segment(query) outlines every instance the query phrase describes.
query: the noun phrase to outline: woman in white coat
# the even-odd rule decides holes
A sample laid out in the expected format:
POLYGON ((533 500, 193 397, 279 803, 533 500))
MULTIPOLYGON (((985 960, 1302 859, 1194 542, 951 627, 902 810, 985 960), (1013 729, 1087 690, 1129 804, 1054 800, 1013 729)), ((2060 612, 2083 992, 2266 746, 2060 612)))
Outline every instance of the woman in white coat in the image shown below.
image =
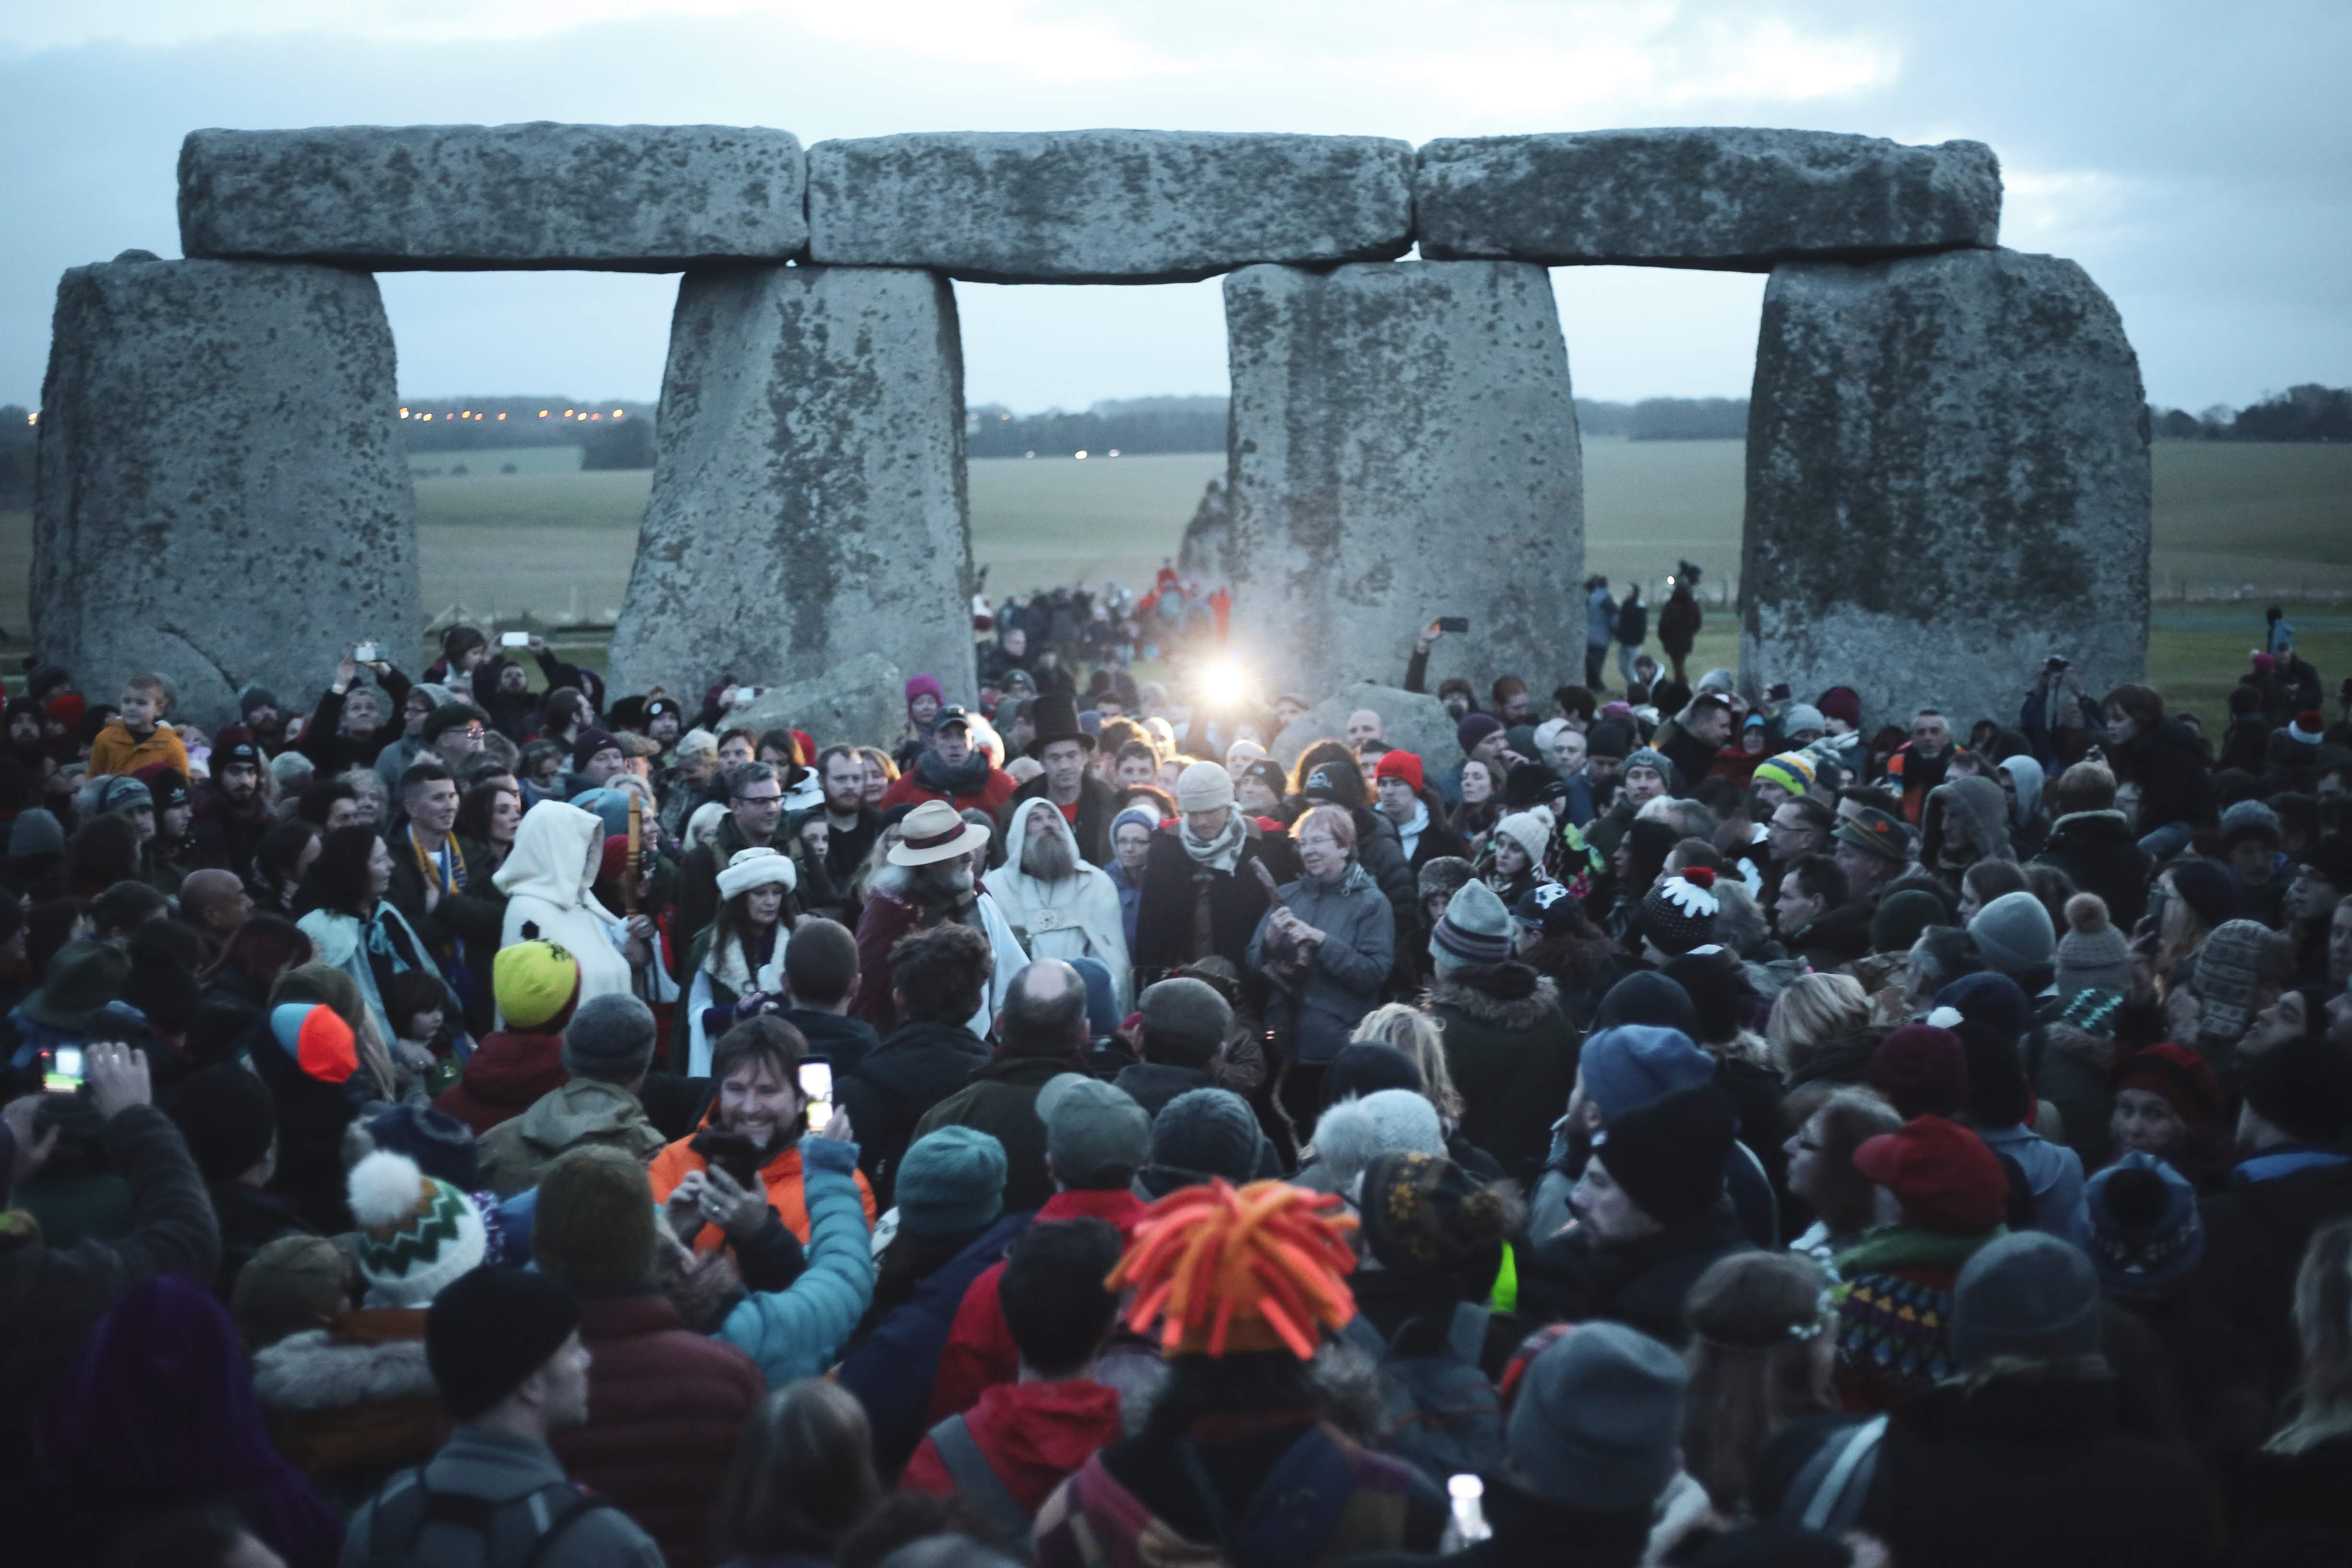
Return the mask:
POLYGON ((1116 1012, 1122 1016, 1131 1008, 1131 970, 1118 892, 1107 873, 1080 858, 1072 834, 1058 807, 1043 797, 1024 801, 1014 813, 1007 828, 1004 863, 986 875, 983 883, 1033 959, 1095 958, 1111 973, 1116 1012))
POLYGON ((542 939, 570 951, 580 965, 579 1002, 602 994, 633 992, 633 939, 625 921, 605 910, 590 891, 601 868, 604 833, 604 822, 589 811, 558 801, 541 801, 524 813, 511 850, 492 880, 508 897, 500 946, 542 939))

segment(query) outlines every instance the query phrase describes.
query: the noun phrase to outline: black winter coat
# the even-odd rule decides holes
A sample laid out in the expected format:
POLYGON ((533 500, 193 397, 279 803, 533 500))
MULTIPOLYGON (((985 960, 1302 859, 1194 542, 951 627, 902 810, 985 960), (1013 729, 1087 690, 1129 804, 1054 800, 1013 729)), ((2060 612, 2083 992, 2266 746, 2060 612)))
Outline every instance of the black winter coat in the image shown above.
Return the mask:
POLYGON ((1165 973, 1212 954, 1227 958, 1239 972, 1246 969, 1247 946, 1268 906, 1267 893, 1249 867, 1252 859, 1263 860, 1277 886, 1295 880, 1302 874, 1295 849, 1286 837, 1264 831, 1252 819, 1244 848, 1232 874, 1196 866, 1183 847, 1180 826, 1164 826, 1154 834, 1142 878, 1133 960, 1139 971, 1165 973), (1207 899, 1210 939, 1206 952, 1195 951, 1194 935, 1197 901, 1207 899))
POLYGON ((916 1125, 933 1106, 963 1089, 990 1058, 989 1047, 960 1024, 915 1021, 899 1026, 846 1075, 835 1074, 835 1101, 850 1117, 860 1147, 859 1162, 881 1207, 888 1206, 897 1163, 911 1141, 916 1125))
POLYGON ((1447 1068, 1464 1100, 1461 1135, 1493 1156, 1507 1176, 1532 1184, 1549 1154, 1552 1124, 1564 1113, 1575 1079, 1580 1037, 1560 1011, 1555 983, 1516 963, 1437 973, 1424 1005, 1443 1031, 1447 1068))
POLYGON ((1724 1256, 1753 1249, 1727 1200, 1707 1214, 1666 1226, 1654 1235, 1619 1246, 1597 1246, 1591 1226, 1580 1226, 1522 1254, 1518 1265, 1520 1312, 1531 1321, 1617 1321, 1681 1350, 1689 1341, 1685 1308, 1689 1289, 1712 1264, 1724 1256))
POLYGON ((2352 1163, 2340 1154, 2283 1145, 2242 1160, 2229 1173, 2227 1191, 2200 1202, 2208 1245, 2198 1270, 2226 1319, 2268 1354, 2265 1394, 2282 1397, 2292 1385, 2299 1353, 2291 1313, 2295 1277, 2311 1234, 2326 1222, 2352 1213, 2352 1163))
POLYGON ((2167 717, 2151 730, 2107 751, 2119 776, 2137 784, 2141 793, 2136 827, 2142 836, 2176 822, 2208 827, 2216 821, 2208 766, 2202 748, 2194 735, 2176 718, 2167 717))
POLYGON ((2128 935, 2145 912, 2154 858, 2138 847, 2137 837, 2118 810, 2101 810, 2071 814, 2059 817, 2033 864, 2052 866, 2065 872, 2079 890, 2095 893, 2107 904, 2113 925, 2128 935))

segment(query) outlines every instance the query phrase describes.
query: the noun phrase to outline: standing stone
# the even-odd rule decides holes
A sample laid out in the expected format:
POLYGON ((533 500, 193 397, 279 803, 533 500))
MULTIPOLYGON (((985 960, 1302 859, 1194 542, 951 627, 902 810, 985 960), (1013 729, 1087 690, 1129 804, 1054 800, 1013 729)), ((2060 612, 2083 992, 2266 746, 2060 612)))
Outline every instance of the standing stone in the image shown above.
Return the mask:
POLYGON ((809 151, 811 258, 819 263, 938 268, 959 278, 1011 282, 1160 282, 1198 279, 1255 262, 1328 263, 1401 257, 1411 247, 1412 149, 1405 142, 1371 137, 1092 130, 1033 133, 918 133, 815 143, 809 151))
POLYGON ((69 268, 59 284, 39 430, 31 608, 37 657, 65 667, 91 699, 111 701, 127 675, 155 669, 177 687, 177 715, 210 728, 235 720, 236 688, 258 680, 289 705, 307 704, 329 679, 347 642, 375 638, 403 664, 420 647, 419 575, 411 478, 398 432, 394 345, 374 280, 366 274, 317 267, 159 259, 132 251, 112 263, 69 268))
POLYGON ((960 342, 952 289, 945 279, 916 270, 746 267, 688 273, 680 286, 658 418, 652 491, 629 585, 612 645, 612 689, 698 694, 723 674, 747 684, 780 686, 826 677, 870 653, 908 672, 936 674, 951 700, 971 700, 975 685, 960 342))
POLYGON ((313 260, 376 269, 579 268, 660 271, 725 258, 782 261, 805 251, 804 157, 797 138, 782 131, 705 125, 589 125, 541 122, 506 125, 352 126, 287 131, 200 130, 188 134, 181 151, 179 211, 186 256, 313 260))
POLYGON ((1762 271, 1789 258, 1864 258, 1997 243, 2001 196, 1999 162, 1989 146, 1966 140, 1920 147, 1853 134, 1747 127, 1605 131, 1434 141, 1420 149, 1415 182, 1416 232, 1422 255, 1434 258, 1495 257, 1561 264, 1625 264, 1762 271))
POLYGON ((1977 250, 1866 266, 1803 263, 1775 269, 1766 293, 1749 421, 1743 557, 1741 683, 1753 693, 1785 679, 1805 699, 1841 682, 1862 693, 1867 727, 1905 722, 1915 705, 1940 706, 1961 734, 1979 716, 2011 724, 2048 653, 2067 655, 2093 695, 2141 676, 2147 642, 2151 534, 2149 431, 2137 360, 2114 306, 2076 263, 2045 256, 1977 250))
POLYGON ((1547 273, 1533 265, 1486 261, 1352 265, 1327 271, 1255 266, 1224 282, 1233 395, 1229 467, 1234 638, 1266 679, 1314 700, 1347 682, 1399 680, 1416 633, 1437 616, 1467 616, 1471 631, 1439 643, 1430 676, 1519 673, 1540 690, 1571 669, 1580 640, 1583 531, 1580 442, 1566 351, 1547 273))
POLYGON ((1286 768, 1293 768, 1307 748, 1321 740, 1345 740, 1349 717, 1366 708, 1381 715, 1386 744, 1419 756, 1430 778, 1459 763, 1463 756, 1457 742, 1457 722, 1435 697, 1377 682, 1362 682, 1346 687, 1323 700, 1280 731, 1271 744, 1269 754, 1286 768))

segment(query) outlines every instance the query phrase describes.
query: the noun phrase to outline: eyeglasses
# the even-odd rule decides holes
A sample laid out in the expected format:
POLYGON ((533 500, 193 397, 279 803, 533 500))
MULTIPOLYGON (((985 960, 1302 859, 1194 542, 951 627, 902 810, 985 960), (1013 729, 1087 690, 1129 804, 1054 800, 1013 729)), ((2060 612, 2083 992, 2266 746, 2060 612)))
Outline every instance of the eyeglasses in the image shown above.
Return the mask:
POLYGON ((779 794, 760 795, 738 795, 734 798, 738 803, 758 805, 779 804, 783 797, 779 794))

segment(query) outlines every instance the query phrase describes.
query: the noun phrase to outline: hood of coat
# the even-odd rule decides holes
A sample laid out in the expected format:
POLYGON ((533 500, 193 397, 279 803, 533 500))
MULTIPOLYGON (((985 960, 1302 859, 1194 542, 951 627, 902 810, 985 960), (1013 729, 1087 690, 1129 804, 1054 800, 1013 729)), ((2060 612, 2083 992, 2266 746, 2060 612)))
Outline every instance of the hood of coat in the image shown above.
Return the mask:
MULTIPOLYGON (((982 885, 1001 899, 1008 895, 1001 889, 1017 883, 1038 889, 1055 885, 1043 882, 1022 869, 1022 858, 1033 821, 1040 811, 1060 816, 1060 808, 1041 795, 1022 802, 1013 812, 1004 833, 1004 862, 984 877, 982 885)), ((1103 873, 1084 859, 1083 854, 1074 847, 1075 867, 1072 879, 1082 881, 1103 873)))
POLYGON ((536 1100, 515 1121, 519 1135, 539 1146, 559 1150, 590 1139, 610 1138, 633 1127, 651 1128, 642 1105, 627 1089, 598 1080, 583 1079, 572 1080, 536 1100))
POLYGON ((418 1397, 439 1397, 425 1358, 423 1310, 353 1314, 355 1319, 414 1318, 414 1337, 348 1337, 341 1327, 303 1331, 262 1350, 253 1359, 254 1388, 262 1406, 273 1412, 325 1412, 418 1397))
POLYGON ((466 1093, 485 1103, 527 1105, 569 1080, 562 1063, 561 1037, 515 1032, 498 1032, 485 1036, 463 1069, 461 1079, 466 1093))
POLYGON ((2011 780, 2015 789, 2016 804, 2011 815, 2014 822, 2021 826, 2032 821, 2039 812, 2046 776, 2042 764, 2032 756, 2021 753, 2000 761, 1997 765, 2011 780))
POLYGON ((1990 779, 1973 775, 1949 780, 1929 792, 1928 811, 1941 813, 1942 823, 1930 825, 1929 833, 1948 845, 1949 825, 1958 823, 1967 837, 1969 860, 2014 859, 2009 831, 2007 799, 2000 785, 1990 779))
POLYGON ((510 898, 535 897, 561 910, 593 902, 589 891, 599 868, 604 834, 603 820, 584 809, 559 801, 544 801, 527 810, 518 829, 512 849, 492 879, 497 887, 510 898))
POLYGON ((1121 1435, 1119 1395, 1113 1388, 1086 1377, 1059 1382, 1024 1382, 990 1386, 966 1420, 983 1430, 996 1450, 1023 1471, 1068 1473, 1121 1435))
MULTIPOLYGON (((1473 1022, 1491 1027, 1514 1030, 1531 1028, 1559 1012, 1557 985, 1549 975, 1536 975, 1532 989, 1517 995, 1500 994, 1468 982, 1479 976, 1476 971, 1439 972, 1432 980, 1428 999, 1433 1007, 1451 1007, 1473 1022)), ((1525 966, 1507 963, 1492 967, 1504 971, 1525 966)), ((1506 984, 1503 991, 1517 991, 1518 986, 1506 984)))

